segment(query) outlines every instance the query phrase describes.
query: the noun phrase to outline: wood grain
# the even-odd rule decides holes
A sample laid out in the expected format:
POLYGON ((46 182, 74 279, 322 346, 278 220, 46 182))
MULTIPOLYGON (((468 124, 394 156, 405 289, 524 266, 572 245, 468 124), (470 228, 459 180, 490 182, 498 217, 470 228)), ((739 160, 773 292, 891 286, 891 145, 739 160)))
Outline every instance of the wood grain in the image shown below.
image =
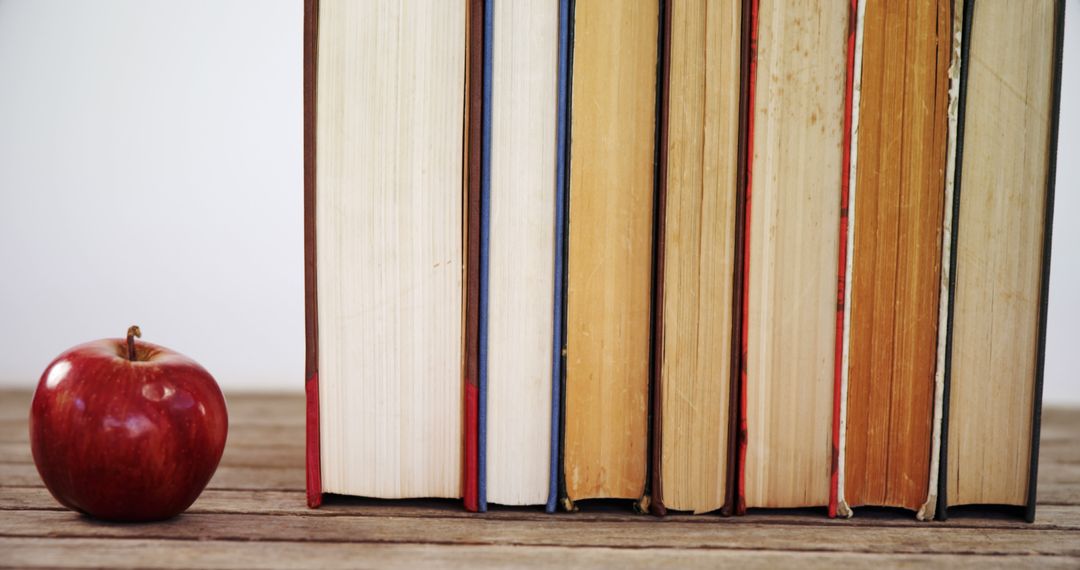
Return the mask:
POLYGON ((577 1, 574 30, 568 236, 569 240, 564 465, 567 495, 573 500, 601 497, 636 499, 644 493, 647 453, 651 288, 657 38, 659 15, 657 4, 633 0, 577 1))
POLYGON ((936 358, 943 198, 948 120, 947 114, 951 42, 952 0, 866 1, 854 223, 846 446, 845 499, 850 506, 869 504, 919 509, 928 498, 931 436, 936 358))
MULTIPOLYGON (((207 535, 220 540, 240 541, 337 543, 348 542, 513 545, 614 548, 626 546, 625 531, 643 524, 601 521, 579 521, 566 517, 534 521, 488 520, 481 516, 464 519, 428 518, 419 525, 416 518, 395 516, 275 517, 271 526, 264 515, 230 514, 187 514, 163 523, 118 525, 93 521, 72 512, 10 511, 0 522, 0 537, 41 537, 41 528, 48 528, 50 537, 88 538, 196 540, 207 535)), ((847 526, 844 541, 829 541, 836 529, 819 526, 737 524, 689 525, 655 524, 651 522, 647 547, 655 549, 729 549, 752 543, 756 549, 805 551, 915 554, 955 552, 1012 555, 1080 556, 1080 544, 1075 531, 1050 529, 1027 533, 991 528, 957 528, 950 530, 948 542, 935 540, 941 533, 931 525, 912 526, 899 533, 887 527, 847 526)))
MULTIPOLYGON (((527 522, 547 522, 561 520, 628 524, 624 528, 631 536, 642 525, 653 525, 658 519, 644 517, 625 509, 585 509, 575 513, 548 514, 537 508, 530 509, 493 507, 484 515, 465 512, 455 500, 414 500, 392 501, 331 495, 319 509, 308 508, 302 495, 295 491, 207 489, 186 513, 191 514, 240 514, 270 516, 287 515, 321 517, 398 517, 456 519, 481 518, 488 520, 527 522)), ((675 527, 685 524, 747 524, 783 527, 786 532, 799 533, 799 526, 848 526, 893 528, 924 527, 928 525, 898 511, 881 509, 860 509, 857 520, 820 518, 819 513, 797 510, 754 509, 739 518, 670 514, 662 521, 675 527)), ((1039 530, 1046 529, 1080 531, 1080 510, 1073 505, 1041 504, 1038 520, 1030 524, 1007 513, 984 509, 956 510, 947 523, 935 524, 944 528, 1039 530)), ((0 487, 0 511, 65 511, 44 487, 0 487)))
POLYGON ((661 555, 664 563, 683 568, 713 568, 724 565, 749 568, 797 567, 826 570, 847 565, 881 568, 888 565, 908 568, 934 565, 981 570, 988 568, 1075 568, 1078 559, 1069 557, 1027 556, 1003 558, 995 555, 931 555, 831 554, 757 550, 667 550, 659 552, 647 549, 618 550, 599 548, 470 545, 335 543, 313 545, 294 542, 271 545, 232 541, 208 541, 200 542, 138 539, 105 541, 85 539, 0 538, 0 565, 12 567, 123 568, 253 568, 321 568, 325 569, 447 567, 504 568, 510 560, 517 568, 550 568, 555 560, 561 567, 578 568, 617 565, 628 570, 655 568, 661 555))
MULTIPOLYGON (((769 568, 779 566, 822 568, 849 565, 888 567, 939 565, 976 568, 1015 567, 1076 567, 1080 562, 1080 466, 1076 442, 1080 429, 1080 410, 1047 409, 1045 420, 1038 520, 1033 524, 986 509, 952 509, 947 523, 919 523, 908 513, 886 509, 861 508, 853 519, 827 519, 822 510, 752 510, 744 517, 672 515, 662 519, 634 514, 626 505, 585 507, 581 512, 547 515, 538 508, 494 508, 486 514, 468 513, 454 500, 391 501, 330 496, 319 510, 306 508, 302 457, 282 460, 279 451, 297 448, 262 436, 260 445, 226 449, 217 478, 186 514, 161 524, 119 525, 96 522, 61 508, 41 485, 32 464, 25 462, 27 443, 10 441, 0 448, 0 567, 294 568, 417 567, 471 566, 484 567, 616 566, 623 568, 654 567, 659 560, 682 567, 714 567, 725 564, 769 568), (266 467, 233 467, 238 461, 266 467)), ((256 403, 232 394, 233 409, 280 418, 280 425, 235 415, 237 422, 271 434, 291 434, 287 440, 301 439, 304 427, 290 416, 304 414, 301 396, 262 398, 256 403)), ((14 421, 29 407, 29 393, 0 391, 0 421, 0 438, 27 427, 14 421)))

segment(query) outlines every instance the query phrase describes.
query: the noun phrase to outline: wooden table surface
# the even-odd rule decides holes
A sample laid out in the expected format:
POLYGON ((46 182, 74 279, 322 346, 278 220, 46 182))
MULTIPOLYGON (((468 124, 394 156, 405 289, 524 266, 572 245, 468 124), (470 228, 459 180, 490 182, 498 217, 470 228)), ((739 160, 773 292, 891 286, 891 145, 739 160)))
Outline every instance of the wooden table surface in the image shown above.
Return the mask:
POLYGON ((851 520, 828 520, 823 509, 753 512, 745 517, 671 516, 661 519, 634 514, 622 506, 608 505, 573 514, 546 515, 538 509, 497 508, 483 516, 465 512, 457 502, 333 499, 316 511, 306 508, 304 489, 304 404, 301 396, 235 394, 229 397, 230 433, 223 460, 208 488, 188 512, 168 522, 149 524, 108 524, 94 521, 61 508, 43 488, 29 451, 27 421, 29 392, 0 392, 0 566, 36 567, 275 568, 435 567, 440 566, 608 566, 626 568, 666 565, 715 567, 723 563, 767 567, 916 566, 943 564, 981 568, 1018 565, 1080 568, 1080 410, 1047 409, 1044 413, 1037 521, 1033 525, 985 511, 956 514, 947 522, 918 523, 910 512, 860 508, 851 520))

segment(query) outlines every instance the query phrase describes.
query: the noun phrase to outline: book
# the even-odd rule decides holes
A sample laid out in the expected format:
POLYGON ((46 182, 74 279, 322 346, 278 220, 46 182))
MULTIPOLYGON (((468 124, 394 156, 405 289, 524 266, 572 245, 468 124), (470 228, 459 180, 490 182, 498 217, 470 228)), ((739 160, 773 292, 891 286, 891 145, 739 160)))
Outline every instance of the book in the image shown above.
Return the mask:
POLYGON ((480 511, 485 510, 488 502, 509 505, 554 504, 556 491, 552 486, 552 457, 558 454, 558 424, 552 416, 553 401, 558 397, 558 363, 553 363, 553 350, 562 351, 554 330, 561 327, 561 308, 556 306, 556 251, 562 228, 556 219, 561 216, 557 179, 560 9, 547 0, 484 1, 485 19, 482 224, 479 321, 480 331, 479 359, 481 415, 480 452, 484 458, 479 490, 480 511))
POLYGON ((743 34, 749 15, 738 2, 712 4, 705 0, 664 3, 663 42, 663 89, 661 116, 654 334, 653 458, 650 489, 651 511, 662 516, 668 509, 700 513, 733 507, 738 359, 736 285, 740 280, 737 246, 740 190, 745 166, 745 141, 742 136, 745 57, 743 34))
POLYGON ((743 366, 740 429, 745 435, 739 449, 739 512, 749 507, 792 507, 825 506, 830 503, 834 453, 835 355, 838 313, 838 273, 842 274, 840 230, 849 110, 848 72, 854 48, 853 6, 842 2, 756 0, 752 6, 751 45, 755 47, 749 78, 748 171, 745 194, 745 256, 742 336, 743 366))
POLYGON ((491 504, 574 509, 589 499, 631 500, 640 511, 742 514, 749 508, 826 507, 833 517, 865 505, 909 509, 921 520, 944 519, 953 506, 995 504, 1034 519, 1065 1, 1019 3, 936 0, 818 2, 814 0, 522 1, 470 0, 304 0, 304 153, 307 500, 315 508, 327 493, 390 499, 450 497, 481 513, 491 504))
POLYGON ((908 2, 863 1, 859 9, 856 120, 853 129, 852 168, 848 204, 850 247, 847 281, 841 373, 844 435, 840 449, 838 488, 839 512, 850 515, 849 507, 864 505, 900 507, 916 511, 934 507, 930 491, 940 281, 943 200, 946 178, 950 69, 953 40, 952 0, 916 0, 908 2))
POLYGON ((464 415, 464 293, 466 4, 463 0, 444 2, 309 0, 305 6, 305 275, 307 303, 308 502, 318 506, 323 492, 384 498, 463 497, 464 415))
POLYGON ((1049 275, 1065 1, 1008 3, 965 1, 963 8, 963 45, 956 177, 953 192, 951 259, 937 514, 943 520, 952 506, 978 504, 1013 506, 1031 522, 1035 516, 1038 454, 1049 275))
POLYGON ((564 506, 572 508, 574 501, 597 498, 642 499, 646 492, 648 425, 650 330, 656 105, 659 5, 627 0, 604 2, 576 2, 573 9, 571 103, 572 123, 569 152, 567 293, 563 449, 564 506))

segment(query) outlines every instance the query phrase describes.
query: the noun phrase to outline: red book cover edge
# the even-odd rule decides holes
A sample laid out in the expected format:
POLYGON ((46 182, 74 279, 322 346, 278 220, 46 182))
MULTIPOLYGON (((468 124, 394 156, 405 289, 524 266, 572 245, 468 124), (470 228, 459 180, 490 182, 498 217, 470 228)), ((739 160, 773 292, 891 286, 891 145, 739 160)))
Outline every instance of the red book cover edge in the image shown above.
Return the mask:
POLYGON ((742 295, 741 318, 741 369, 739 387, 739 403, 738 478, 736 488, 735 514, 742 515, 746 513, 745 494, 745 465, 748 438, 747 405, 747 372, 750 254, 750 229, 752 198, 752 190, 754 131, 754 111, 756 91, 758 32, 759 24, 759 0, 751 0, 750 11, 749 48, 748 61, 746 114, 747 112, 745 172, 743 242, 742 295))
POLYGON ((853 109, 853 94, 855 47, 858 16, 858 0, 850 0, 849 22, 847 40, 847 52, 842 163, 837 280, 837 304, 834 364, 834 394, 832 436, 832 447, 828 517, 836 518, 838 506, 838 476, 840 447, 841 411, 844 334, 844 321, 846 286, 847 237, 849 225, 848 206, 850 187, 850 176, 853 109))
POLYGON ((322 502, 317 366, 318 340, 315 257, 315 203, 316 83, 317 36, 318 28, 318 0, 305 0, 304 21, 304 83, 303 87, 304 127, 304 219, 305 259, 305 320, 306 336, 305 377, 306 417, 306 481, 307 501, 310 508, 318 507, 322 502))

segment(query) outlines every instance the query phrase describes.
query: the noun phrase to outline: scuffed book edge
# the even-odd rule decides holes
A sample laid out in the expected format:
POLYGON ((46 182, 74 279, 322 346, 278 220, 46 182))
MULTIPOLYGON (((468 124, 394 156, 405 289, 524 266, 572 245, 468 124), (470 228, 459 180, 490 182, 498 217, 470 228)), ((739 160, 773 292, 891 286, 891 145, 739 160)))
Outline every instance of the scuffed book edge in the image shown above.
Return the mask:
POLYGON ((949 408, 952 353, 952 331, 956 281, 956 273, 952 269, 952 256, 957 247, 960 195, 962 188, 962 172, 968 67, 963 63, 968 60, 970 52, 970 37, 974 0, 963 0, 959 15, 953 16, 961 21, 959 79, 957 99, 954 169, 950 210, 952 215, 949 221, 950 227, 948 251, 943 252, 943 278, 947 278, 948 286, 944 318, 946 325, 944 331, 945 340, 942 371, 940 420, 937 424, 939 445, 937 476, 937 496, 934 519, 943 521, 947 519, 947 490, 949 408), (949 271, 944 270, 948 263, 949 271))
MULTIPOLYGON (((962 63, 961 52, 963 33, 963 3, 956 3, 953 10, 952 58, 948 72, 949 78, 949 98, 947 114, 948 126, 945 182, 943 202, 942 231, 942 247, 938 321, 938 331, 947 331, 950 302, 949 296, 952 256, 953 211, 955 206, 953 200, 957 166, 957 137, 959 112, 961 67, 962 63)), ((946 341, 948 335, 939 333, 937 339, 937 355, 934 379, 934 403, 932 423, 932 444, 930 460, 928 494, 927 499, 916 514, 917 520, 926 521, 935 519, 938 505, 939 474, 942 443, 946 341)))
POLYGON ((849 47, 849 80, 847 117, 850 122, 846 146, 848 163, 847 174, 847 186, 842 201, 841 232, 840 238, 842 245, 840 260, 842 273, 839 282, 840 290, 838 296, 841 323, 837 341, 838 349, 836 402, 834 406, 834 444, 837 448, 829 510, 829 517, 849 518, 854 514, 844 498, 845 475, 850 335, 852 271, 854 262, 854 242, 855 204, 859 118, 861 99, 861 85, 865 0, 853 1, 850 18, 855 22, 853 42, 849 47))

